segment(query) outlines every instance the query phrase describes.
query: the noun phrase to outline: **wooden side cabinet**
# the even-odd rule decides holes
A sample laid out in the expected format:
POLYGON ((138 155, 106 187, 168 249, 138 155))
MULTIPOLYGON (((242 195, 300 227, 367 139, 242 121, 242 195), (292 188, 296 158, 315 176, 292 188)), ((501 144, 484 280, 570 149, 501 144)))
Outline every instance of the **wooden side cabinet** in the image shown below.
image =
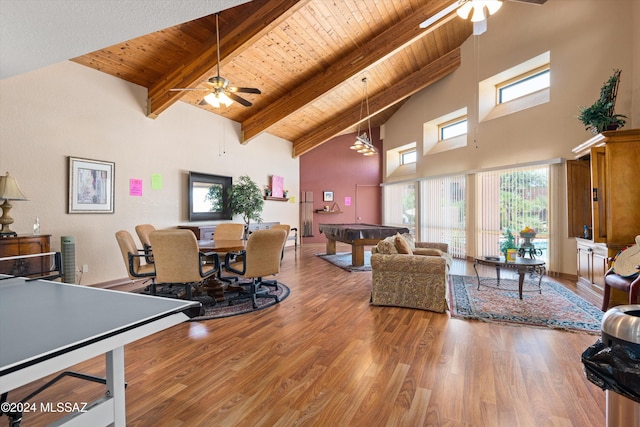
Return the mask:
MULTIPOLYGON (((50 252, 50 239, 51 235, 25 235, 23 236, 0 238, 0 258, 23 255, 27 255, 50 252)), ((18 276, 26 276, 51 270, 50 269, 51 257, 49 256, 15 260, 0 262, 0 273, 18 276)))
POLYGON ((609 250, 606 245, 589 240, 577 238, 577 263, 578 283, 601 294, 604 288, 604 276, 609 266, 609 250))

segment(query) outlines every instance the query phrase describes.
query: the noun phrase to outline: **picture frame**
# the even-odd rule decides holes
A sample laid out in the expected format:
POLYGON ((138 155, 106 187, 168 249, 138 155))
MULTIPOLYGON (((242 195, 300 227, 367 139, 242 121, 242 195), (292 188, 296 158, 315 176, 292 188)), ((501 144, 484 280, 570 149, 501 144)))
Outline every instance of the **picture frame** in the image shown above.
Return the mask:
POLYGON ((96 160, 74 157, 69 156, 69 189, 68 200, 69 198, 68 211, 69 214, 81 213, 114 213, 114 186, 115 164, 114 162, 96 160))
POLYGON ((334 192, 332 191, 324 191, 323 194, 323 201, 327 202, 331 202, 334 201, 334 192))

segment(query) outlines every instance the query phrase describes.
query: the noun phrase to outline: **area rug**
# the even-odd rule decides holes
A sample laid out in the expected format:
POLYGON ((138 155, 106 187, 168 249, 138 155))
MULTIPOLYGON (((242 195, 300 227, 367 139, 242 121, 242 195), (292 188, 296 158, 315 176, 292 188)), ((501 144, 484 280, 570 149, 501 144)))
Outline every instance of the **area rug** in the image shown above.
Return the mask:
POLYGON ((476 276, 467 276, 451 275, 450 313, 453 318, 473 319, 512 325, 550 328, 599 334, 603 315, 602 311, 564 287, 551 281, 543 280, 539 291, 537 280, 525 280, 523 288, 523 300, 519 299, 517 280, 501 279, 499 286, 495 278, 480 277, 481 285, 479 290, 476 276))
POLYGON ((315 254, 315 255, 336 266, 348 271, 353 272, 362 272, 371 271, 371 265, 370 260, 371 252, 365 250, 364 255, 364 266, 352 266, 352 256, 351 252, 339 252, 334 255, 328 255, 325 253, 319 253, 315 254))
MULTIPOLYGON (((251 298, 237 300, 233 301, 233 305, 229 305, 229 300, 237 296, 240 292, 226 290, 223 295, 225 299, 221 301, 217 301, 212 297, 204 293, 200 294, 196 291, 192 299, 201 302, 204 312, 199 316, 189 319, 189 321, 200 321, 239 315, 264 309, 273 306, 277 303, 274 298, 257 298, 257 308, 254 309, 251 298)), ((290 295, 290 289, 284 284, 277 282, 277 288, 268 285, 269 294, 278 296, 279 302, 284 300, 290 295)), ((180 292, 164 292, 160 288, 157 295, 172 298, 184 298, 183 287, 179 287, 180 292)), ((133 291, 139 293, 148 294, 148 289, 141 289, 133 291)))

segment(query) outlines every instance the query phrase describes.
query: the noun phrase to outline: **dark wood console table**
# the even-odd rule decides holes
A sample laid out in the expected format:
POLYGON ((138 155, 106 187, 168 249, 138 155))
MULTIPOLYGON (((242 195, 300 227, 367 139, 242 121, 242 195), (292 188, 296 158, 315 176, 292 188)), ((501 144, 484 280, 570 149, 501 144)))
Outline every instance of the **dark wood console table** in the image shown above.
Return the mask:
MULTIPOLYGON (((0 258, 7 257, 45 253, 50 252, 50 239, 51 235, 20 235, 4 238, 0 238, 0 258)), ((0 274, 6 274, 16 276, 27 276, 50 271, 52 260, 50 256, 43 256, 31 258, 12 260, 4 262, 0 262, 0 274)))

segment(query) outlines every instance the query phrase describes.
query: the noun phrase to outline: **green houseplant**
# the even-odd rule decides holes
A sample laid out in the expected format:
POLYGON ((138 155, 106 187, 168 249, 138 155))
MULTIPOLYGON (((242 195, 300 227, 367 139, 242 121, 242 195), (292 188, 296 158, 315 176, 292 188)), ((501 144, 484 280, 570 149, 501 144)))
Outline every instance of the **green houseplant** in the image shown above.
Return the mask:
POLYGON ((248 176, 244 175, 239 178, 238 182, 234 183, 228 190, 229 201, 232 214, 240 214, 245 222, 245 233, 247 232, 251 220, 258 222, 262 222, 261 214, 264 204, 263 193, 258 185, 248 176))
POLYGON ((515 238, 510 228, 507 228, 503 234, 503 239, 499 242, 500 247, 500 251, 507 260, 507 253, 509 249, 517 249, 515 242, 515 238))
POLYGON ((617 91, 620 80, 621 70, 617 69, 610 78, 605 81, 601 89, 599 98, 590 107, 580 107, 580 113, 578 116, 579 120, 585 125, 585 130, 589 130, 595 134, 608 130, 614 130, 623 126, 626 122, 626 116, 614 113, 615 103, 617 95, 617 91))

